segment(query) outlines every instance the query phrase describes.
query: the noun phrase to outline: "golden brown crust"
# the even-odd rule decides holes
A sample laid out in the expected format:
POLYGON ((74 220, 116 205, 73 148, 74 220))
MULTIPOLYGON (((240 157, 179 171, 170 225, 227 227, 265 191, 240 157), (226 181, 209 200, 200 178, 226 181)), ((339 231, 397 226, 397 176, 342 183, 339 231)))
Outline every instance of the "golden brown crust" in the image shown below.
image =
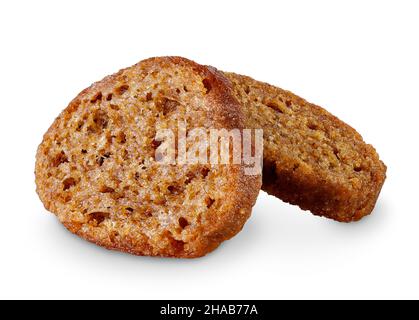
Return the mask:
POLYGON ((198 127, 215 128, 244 128, 244 119, 240 106, 232 94, 231 83, 215 69, 202 66, 181 57, 163 57, 148 59, 104 79, 81 92, 60 115, 46 133, 37 153, 36 174, 37 191, 47 210, 53 212, 70 231, 89 241, 110 249, 122 251, 137 255, 191 258, 200 257, 210 252, 240 231, 249 217, 261 185, 261 176, 246 176, 242 165, 229 165, 210 167, 204 165, 166 166, 157 165, 153 159, 153 135, 158 128, 172 126, 180 119, 198 127), (172 98, 177 109, 159 110, 161 102, 172 98))
POLYGON ((264 129, 264 153, 263 190, 285 201, 299 206, 305 210, 309 210, 316 215, 324 216, 342 222, 356 221, 372 212, 384 182, 386 174, 386 167, 372 146, 365 143, 360 135, 352 128, 322 108, 310 103, 288 91, 257 81, 252 78, 231 73, 225 74, 234 84, 236 97, 245 107, 246 127, 264 129))

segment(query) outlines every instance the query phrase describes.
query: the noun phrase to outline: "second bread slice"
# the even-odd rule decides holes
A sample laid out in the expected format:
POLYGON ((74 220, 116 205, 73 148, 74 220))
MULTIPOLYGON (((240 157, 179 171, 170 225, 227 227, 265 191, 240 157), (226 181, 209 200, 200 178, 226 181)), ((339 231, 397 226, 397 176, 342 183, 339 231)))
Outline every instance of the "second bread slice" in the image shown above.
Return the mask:
POLYGON ((264 128, 264 156, 263 189, 270 194, 318 215, 344 222, 356 221, 372 212, 385 179, 386 167, 372 146, 365 143, 360 135, 352 128, 322 108, 310 103, 288 91, 255 80, 249 77, 226 72, 227 77, 233 82, 236 98, 243 104, 246 117, 246 127, 251 128, 264 128))

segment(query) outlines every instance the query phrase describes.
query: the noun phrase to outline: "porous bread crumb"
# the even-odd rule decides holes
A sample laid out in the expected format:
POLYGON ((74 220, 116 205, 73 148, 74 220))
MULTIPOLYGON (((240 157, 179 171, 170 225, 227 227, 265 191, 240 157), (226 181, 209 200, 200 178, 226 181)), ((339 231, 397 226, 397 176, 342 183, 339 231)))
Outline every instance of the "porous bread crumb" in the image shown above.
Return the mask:
POLYGON ((386 167, 372 146, 365 143, 360 135, 352 128, 322 108, 308 102, 292 93, 248 77, 232 73, 224 73, 233 83, 236 97, 244 107, 246 128, 264 128, 264 153, 263 190, 285 201, 299 206, 316 214, 344 222, 356 221, 372 212, 386 177, 386 167))
POLYGON ((186 123, 188 128, 201 127, 209 129, 213 127, 243 128, 242 115, 237 101, 231 95, 228 81, 219 73, 182 58, 155 58, 147 60, 96 83, 81 93, 58 118, 46 134, 37 154, 36 173, 37 191, 46 208, 55 214, 70 231, 90 241, 105 247, 140 255, 192 258, 202 256, 216 248, 221 242, 230 238, 240 231, 249 216, 261 185, 261 177, 245 177, 243 167, 239 165, 212 166, 208 165, 163 165, 154 159, 156 147, 155 135, 159 129, 170 128, 176 132, 179 121, 186 123))

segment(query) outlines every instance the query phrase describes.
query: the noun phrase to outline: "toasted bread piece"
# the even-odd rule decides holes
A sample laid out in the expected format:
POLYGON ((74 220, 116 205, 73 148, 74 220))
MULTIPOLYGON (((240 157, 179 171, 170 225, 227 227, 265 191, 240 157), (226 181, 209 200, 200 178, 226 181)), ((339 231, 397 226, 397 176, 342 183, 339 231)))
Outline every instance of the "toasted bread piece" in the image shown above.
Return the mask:
POLYGON ((106 78, 81 92, 59 116, 45 135, 37 153, 36 170, 37 191, 47 210, 52 211, 70 231, 87 240, 107 248, 139 255, 190 258, 200 257, 215 249, 225 240, 229 239, 239 232, 250 215, 261 185, 261 176, 245 176, 243 165, 165 165, 157 162, 155 157, 159 142, 155 140, 157 131, 161 129, 171 129, 177 134, 178 122, 184 123, 189 128, 243 128, 243 116, 240 105, 232 95, 231 84, 221 73, 179 57, 151 58, 106 78))
POLYGON ((365 143, 360 135, 352 128, 322 108, 308 102, 292 93, 248 77, 231 73, 225 73, 234 85, 236 98, 245 106, 246 120, 246 128, 264 128, 264 153, 263 190, 289 203, 294 204, 317 215, 323 216, 343 222, 349 222, 358 220, 372 212, 386 177, 386 167, 372 146, 365 143))

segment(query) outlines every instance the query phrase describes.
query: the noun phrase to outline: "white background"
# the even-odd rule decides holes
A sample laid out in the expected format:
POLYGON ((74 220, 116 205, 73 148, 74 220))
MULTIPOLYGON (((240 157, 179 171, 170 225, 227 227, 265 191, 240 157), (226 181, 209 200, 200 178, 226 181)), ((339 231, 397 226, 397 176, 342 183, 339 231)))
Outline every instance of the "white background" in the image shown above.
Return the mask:
POLYGON ((419 59, 419 1, 413 1, 192 1, 1 1, 0 8, 0 135, 1 139, 0 176, 0 298, 67 298, 207 299, 351 298, 419 298, 419 218, 418 197, 419 59), (44 133, 57 115, 79 91, 104 76, 150 56, 179 55, 226 70, 246 74, 293 91, 307 99, 323 106, 356 128, 368 142, 375 146, 388 166, 388 177, 374 214, 358 223, 342 224, 316 217, 261 193, 252 217, 239 235, 205 258, 189 261, 136 257, 104 250, 81 240, 67 232, 43 207, 36 194, 33 175, 36 149, 44 133))

